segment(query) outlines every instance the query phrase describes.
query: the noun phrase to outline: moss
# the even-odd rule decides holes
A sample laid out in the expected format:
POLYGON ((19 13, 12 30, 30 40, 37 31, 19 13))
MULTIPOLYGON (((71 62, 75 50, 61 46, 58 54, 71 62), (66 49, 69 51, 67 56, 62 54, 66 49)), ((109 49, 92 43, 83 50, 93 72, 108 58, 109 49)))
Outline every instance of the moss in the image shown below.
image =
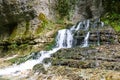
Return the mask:
POLYGON ((44 67, 43 64, 38 64, 34 66, 33 69, 36 73, 37 72, 41 73, 41 72, 45 74, 47 72, 44 67))
POLYGON ((29 22, 26 22, 26 27, 25 25, 26 29, 26 31, 25 29, 24 35, 28 35, 29 34, 29 30, 30 24, 29 22))
POLYGON ((36 34, 38 34, 42 32, 43 28, 41 25, 38 25, 37 29, 36 30, 36 34))
POLYGON ((26 61, 27 60, 29 60, 25 57, 27 56, 22 56, 24 57, 17 57, 9 60, 9 62, 19 64, 26 61))
POLYGON ((39 24, 36 30, 36 34, 41 34, 39 33, 45 32, 46 27, 47 29, 47 24, 43 22, 40 24, 39 24))
POLYGON ((41 13, 40 13, 38 17, 39 20, 41 21, 38 25, 37 29, 36 30, 36 34, 40 34, 40 33, 44 32, 44 31, 47 27, 49 23, 49 21, 46 17, 45 14, 41 13))
POLYGON ((7 47, 10 49, 17 49, 18 45, 15 43, 14 43, 9 46, 7 47))
POLYGON ((102 18, 102 19, 105 23, 110 25, 114 28, 116 32, 120 32, 120 17, 119 19, 120 15, 120 9, 119 11, 120 4, 119 6, 120 2, 119 0, 103 0, 103 5, 106 13, 105 14, 102 18))
POLYGON ((36 32, 35 30, 36 33, 34 34, 39 35, 41 35, 52 30, 52 29, 56 27, 54 23, 48 20, 46 24, 46 22, 41 22, 37 27, 36 32))
MULTIPOLYGON (((24 62, 30 59, 32 59, 32 55, 31 57, 30 54, 25 54, 27 55, 23 54, 25 55, 22 54, 17 57, 13 58, 9 60, 7 60, 13 64, 19 64, 24 62)), ((22 53, 25 52, 25 51, 22 51, 22 53)), ((19 50, 16 51, 21 52, 19 50)), ((25 50, 27 51, 29 50, 25 50)), ((31 53, 30 51, 29 53, 31 53)))
POLYGON ((45 23, 49 22, 48 21, 45 15, 46 14, 40 13, 38 17, 38 19, 44 22, 45 23))
POLYGON ((55 65, 67 66, 71 67, 80 68, 86 68, 89 64, 88 65, 86 61, 81 61, 70 59, 59 59, 53 58, 52 60, 52 64, 55 65))
POLYGON ((56 23, 59 24, 63 24, 64 22, 64 20, 63 19, 60 19, 56 20, 56 23))
POLYGON ((44 49, 47 50, 51 50, 55 45, 55 39, 50 43, 46 44, 44 49))
POLYGON ((14 40, 17 34, 17 27, 15 27, 10 36, 9 40, 14 40))
POLYGON ((29 21, 25 22, 25 26, 24 24, 25 29, 22 35, 21 34, 22 37, 21 38, 22 40, 29 39, 32 37, 32 33, 30 29, 31 26, 29 21))
POLYGON ((110 25, 113 27, 116 32, 120 32, 120 17, 119 19, 120 15, 120 14, 114 13, 107 13, 101 18, 104 23, 105 21, 105 24, 110 25))

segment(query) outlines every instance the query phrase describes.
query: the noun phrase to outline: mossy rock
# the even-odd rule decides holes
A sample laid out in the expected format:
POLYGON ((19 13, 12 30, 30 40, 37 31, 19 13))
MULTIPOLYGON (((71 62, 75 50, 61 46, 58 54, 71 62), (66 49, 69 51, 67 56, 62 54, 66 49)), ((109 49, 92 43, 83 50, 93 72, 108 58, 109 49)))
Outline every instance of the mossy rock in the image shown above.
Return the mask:
POLYGON ((45 58, 43 61, 43 63, 48 64, 46 63, 52 62, 52 58, 45 58))
POLYGON ((85 48, 75 47, 77 48, 66 49, 62 49, 57 52, 51 56, 59 59, 72 59, 81 60, 83 58, 92 57, 96 56, 95 55, 98 51, 96 49, 89 47, 91 48, 85 48))
POLYGON ((9 40, 14 40, 17 35, 17 27, 15 27, 10 36, 9 40))
POLYGON ((40 13, 38 17, 38 19, 42 21, 47 23, 48 22, 46 16, 44 15, 46 14, 40 13))
POLYGON ((33 67, 33 71, 45 74, 46 72, 47 74, 47 72, 44 67, 43 64, 37 64, 33 67))
POLYGON ((52 59, 52 64, 55 65, 67 66, 75 68, 91 68, 91 65, 89 63, 93 64, 91 62, 83 61, 70 59, 54 59, 56 58, 52 59))
POLYGON ((37 27, 36 32, 35 30, 36 34, 40 34, 43 30, 44 29, 40 23, 37 27))
POLYGON ((18 64, 22 63, 28 60, 29 58, 26 57, 28 56, 23 56, 21 57, 17 57, 9 60, 9 62, 13 63, 18 64))

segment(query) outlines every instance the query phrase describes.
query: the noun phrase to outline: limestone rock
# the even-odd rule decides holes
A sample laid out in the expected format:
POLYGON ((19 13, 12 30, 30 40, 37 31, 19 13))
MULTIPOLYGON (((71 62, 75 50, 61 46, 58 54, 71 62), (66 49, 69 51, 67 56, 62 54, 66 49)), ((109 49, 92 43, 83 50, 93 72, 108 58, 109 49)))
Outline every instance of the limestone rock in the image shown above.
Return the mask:
POLYGON ((1 21, 0 25, 4 25, 14 23, 20 22, 24 20, 28 20, 32 19, 36 16, 35 12, 33 8, 33 4, 34 5, 32 0, 23 0, 25 1, 21 0, 1 0, 0 3, 0 23, 1 21))
MULTIPOLYGON (((16 45, 20 46, 20 44, 36 44, 42 42, 43 42, 43 44, 49 41, 50 42, 54 39, 51 39, 51 35, 55 35, 54 34, 58 29, 58 27, 54 26, 55 27, 51 27, 51 24, 45 25, 47 24, 43 23, 45 26, 42 26, 42 21, 43 22, 41 18, 39 19, 40 16, 38 15, 42 14, 43 18, 44 16, 46 20, 44 21, 52 21, 48 23, 54 22, 58 22, 55 20, 58 20, 58 15, 59 15, 55 9, 56 7, 56 0, 0 0, 0 37, 0 46, 7 45, 3 47, 7 48, 5 49, 8 50, 7 46, 8 44, 10 45, 13 43, 18 44, 16 45), (43 40, 43 36, 44 38, 43 40), (43 34, 40 34, 41 33, 43 34)), ((87 2, 83 0, 78 0, 78 1, 75 5, 75 7, 72 12, 72 14, 70 10, 71 15, 67 15, 70 17, 69 21, 70 21, 74 24, 79 21, 82 20, 91 18, 95 18, 100 17, 102 9, 101 0, 87 0, 87 2), (91 4, 88 4, 89 3, 91 4)), ((1 50, 0 52, 2 53, 1 50)))

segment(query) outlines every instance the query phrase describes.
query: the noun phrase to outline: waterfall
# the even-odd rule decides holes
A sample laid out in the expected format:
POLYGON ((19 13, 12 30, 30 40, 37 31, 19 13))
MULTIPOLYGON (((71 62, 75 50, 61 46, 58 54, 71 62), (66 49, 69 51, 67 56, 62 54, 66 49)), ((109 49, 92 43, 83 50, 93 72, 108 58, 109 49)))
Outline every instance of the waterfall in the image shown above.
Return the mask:
POLYGON ((72 32, 68 29, 62 29, 64 30, 59 30, 58 33, 58 35, 56 39, 56 43, 57 43, 56 47, 63 48, 71 48, 72 47, 72 43, 73 39, 72 32))
POLYGON ((88 30, 90 25, 90 20, 87 20, 85 24, 86 24, 85 30, 88 30))
POLYGON ((79 30, 83 30, 87 31, 89 29, 90 25, 90 20, 87 20, 79 22, 76 26, 74 24, 73 28, 72 26, 70 30, 79 31, 79 30))
POLYGON ((86 37, 85 35, 83 46, 81 47, 88 47, 88 41, 90 33, 91 32, 87 32, 86 37))
POLYGON ((101 32, 97 31, 97 45, 100 45, 100 33, 101 32))
POLYGON ((82 22, 79 22, 79 23, 76 28, 75 31, 76 31, 80 30, 82 22))
POLYGON ((39 64, 37 63, 42 63, 42 62, 45 58, 49 58, 51 55, 52 54, 59 50, 59 49, 64 48, 71 48, 72 46, 73 37, 71 31, 68 29, 62 29, 64 30, 60 30, 59 29, 58 34, 56 38, 56 47, 49 51, 41 51, 37 54, 41 54, 42 55, 37 57, 39 58, 35 59, 31 59, 25 62, 20 64, 21 65, 16 65, 8 67, 4 69, 0 69, 0 75, 17 75, 21 73, 23 71, 31 69, 35 66, 33 65, 39 64))
MULTIPOLYGON (((15 76, 13 75, 18 75, 27 70, 31 70, 34 66, 35 65, 41 63, 42 63, 45 58, 49 58, 51 55, 52 54, 58 51, 59 49, 64 48, 69 48, 73 47, 74 39, 74 33, 78 31, 79 32, 81 30, 86 31, 84 32, 88 32, 87 33, 84 38, 85 39, 80 41, 83 43, 82 47, 88 47, 89 45, 89 41, 90 33, 89 28, 93 27, 93 28, 97 26, 96 21, 91 27, 90 23, 91 25, 91 21, 89 20, 84 20, 86 21, 82 21, 77 24, 73 26, 69 29, 63 29, 58 31, 58 35, 56 37, 56 45, 52 50, 46 51, 41 51, 36 54, 40 54, 41 55, 37 56, 37 59, 30 59, 23 63, 22 63, 19 65, 14 64, 13 66, 10 66, 4 69, 0 69, 0 73, 1 77, 3 75, 11 75, 15 76)), ((101 22, 101 26, 103 27, 104 25, 105 24, 101 22)), ((97 33, 98 35, 98 44, 99 42, 99 33, 97 33)), ((33 56, 35 55, 30 55, 33 56)))

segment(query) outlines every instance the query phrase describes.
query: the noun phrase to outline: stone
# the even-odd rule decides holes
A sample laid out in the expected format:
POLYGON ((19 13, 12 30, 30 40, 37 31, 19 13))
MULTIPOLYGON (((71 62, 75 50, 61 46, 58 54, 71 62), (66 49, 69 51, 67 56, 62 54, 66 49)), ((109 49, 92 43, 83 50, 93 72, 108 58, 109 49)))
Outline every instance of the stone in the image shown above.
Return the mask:
MULTIPOLYGON (((54 0, 16 0, 0 0, 0 31, 0 45, 1 45, 6 48, 6 51, 11 50, 7 47, 10 46, 6 43, 9 43, 10 45, 15 44, 16 44, 19 46, 23 44, 29 44, 32 48, 28 49, 33 51, 33 48, 38 48, 34 50, 38 50, 42 49, 40 47, 47 43, 49 43, 53 41, 53 35, 56 34, 57 30, 61 28, 63 28, 59 25, 55 25, 59 19, 58 15, 59 15, 55 9, 56 7, 56 1, 54 0), (43 17, 39 18, 41 14, 44 15, 43 17), (45 17, 45 21, 41 19, 45 17), (47 23, 43 23, 46 22, 47 20, 47 23), (39 48, 37 47, 38 45, 39 47, 39 48), (58 27, 59 26, 61 27, 58 27), (4 46, 5 45, 7 46, 4 46)), ((83 1, 84 0, 80 0, 75 4, 75 8, 73 8, 73 12, 70 11, 71 16, 67 15, 71 18, 69 19, 65 18, 73 24, 74 24, 81 20, 92 18, 100 17, 102 8, 101 3, 101 0, 87 0, 87 2, 83 1), (99 5, 96 4, 100 3, 99 5), (87 4, 87 8, 86 6, 87 4), (89 13, 90 11, 90 15, 89 13), (84 14, 85 12, 85 16, 84 14), (91 4, 88 4, 89 3, 91 4)), ((67 25, 66 22, 65 25, 63 20, 62 26, 67 25)), ((1 52, 2 54, 2 51, 1 52)))
POLYGON ((33 68, 34 71, 37 72, 45 74, 46 72, 45 68, 44 68, 43 64, 36 64, 33 68))
POLYGON ((75 68, 80 68, 84 69, 91 68, 96 68, 100 69, 111 70, 120 71, 120 62, 119 64, 120 59, 115 57, 118 56, 118 57, 120 56, 119 51, 118 47, 119 49, 120 47, 118 46, 115 48, 114 47, 116 46, 114 45, 108 45, 111 47, 107 48, 104 48, 108 46, 107 45, 103 45, 105 46, 100 46, 96 48, 79 48, 79 47, 68 49, 62 49, 57 52, 56 53, 52 55, 51 59, 47 59, 50 60, 52 63, 52 65, 59 66, 57 65, 61 66, 59 65, 63 66, 67 66, 75 68), (115 50, 117 50, 114 54, 113 56, 113 53, 114 51, 110 49, 114 48, 115 50), (101 49, 102 48, 104 49, 101 49))

